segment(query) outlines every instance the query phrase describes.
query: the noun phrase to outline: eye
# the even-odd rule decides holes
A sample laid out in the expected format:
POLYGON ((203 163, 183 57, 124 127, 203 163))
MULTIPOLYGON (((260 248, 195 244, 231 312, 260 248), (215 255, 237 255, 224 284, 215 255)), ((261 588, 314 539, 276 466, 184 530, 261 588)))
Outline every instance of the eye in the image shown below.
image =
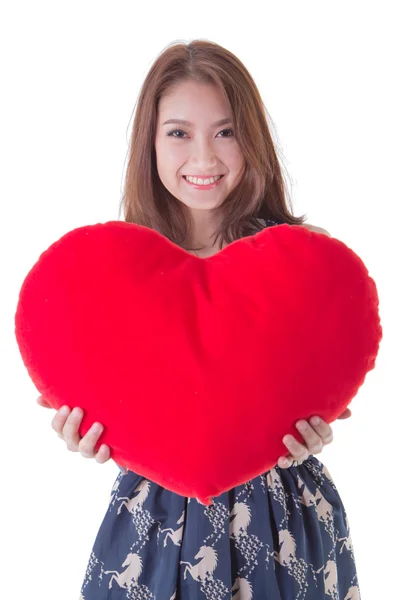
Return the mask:
MULTIPOLYGON (((186 132, 180 129, 173 129, 168 132, 167 135, 176 139, 184 139, 180 136, 176 136, 172 134, 178 133, 182 133, 185 134, 186 132)), ((220 133, 227 132, 231 132, 231 135, 227 136, 221 136, 224 137, 233 137, 233 130, 231 129, 225 129, 219 132, 220 133)))

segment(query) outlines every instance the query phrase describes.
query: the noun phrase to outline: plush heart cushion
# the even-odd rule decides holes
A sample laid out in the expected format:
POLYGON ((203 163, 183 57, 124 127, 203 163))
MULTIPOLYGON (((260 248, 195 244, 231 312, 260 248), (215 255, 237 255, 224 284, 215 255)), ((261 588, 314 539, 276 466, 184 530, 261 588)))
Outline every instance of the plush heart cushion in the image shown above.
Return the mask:
POLYGON ((280 455, 289 453, 281 439, 287 432, 302 440, 294 425, 297 420, 318 414, 330 423, 344 411, 375 364, 381 333, 376 286, 360 258, 340 241, 298 226, 280 225, 234 242, 213 257, 202 259, 190 254, 151 229, 119 221, 82 227, 69 232, 42 254, 22 284, 16 315, 16 335, 22 358, 36 387, 56 410, 63 405, 83 407, 85 415, 79 432, 82 437, 96 420, 106 426, 98 444, 110 444, 112 458, 119 464, 175 492, 210 504, 211 498, 274 467, 280 455))

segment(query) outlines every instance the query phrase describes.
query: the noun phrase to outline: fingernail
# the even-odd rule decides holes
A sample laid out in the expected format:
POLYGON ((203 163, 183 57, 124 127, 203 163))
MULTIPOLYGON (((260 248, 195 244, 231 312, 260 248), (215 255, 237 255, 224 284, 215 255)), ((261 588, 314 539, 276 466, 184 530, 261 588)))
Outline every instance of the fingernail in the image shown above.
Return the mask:
POLYGON ((319 417, 313 417, 311 420, 311 424, 316 426, 320 424, 320 422, 321 422, 319 417))
POLYGON ((299 421, 296 425, 297 429, 301 431, 306 431, 307 427, 307 423, 304 421, 299 421))
POLYGON ((102 425, 98 423, 94 423, 91 428, 91 432, 95 433, 99 433, 102 429, 102 425))
POLYGON ((281 462, 281 464, 283 464, 285 466, 289 466, 289 461, 287 459, 283 459, 281 462))
POLYGON ((60 408, 59 412, 62 416, 66 416, 69 412, 69 407, 65 405, 66 406, 61 407, 61 410, 60 408))

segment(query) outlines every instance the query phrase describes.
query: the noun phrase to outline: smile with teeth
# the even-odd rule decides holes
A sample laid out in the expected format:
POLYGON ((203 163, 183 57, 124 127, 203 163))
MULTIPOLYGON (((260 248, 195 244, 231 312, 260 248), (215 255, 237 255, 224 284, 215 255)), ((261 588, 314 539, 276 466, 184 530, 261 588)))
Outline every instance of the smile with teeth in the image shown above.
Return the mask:
POLYGON ((183 176, 186 180, 197 185, 208 185, 218 180, 223 176, 219 175, 218 176, 210 178, 205 179, 205 180, 193 177, 187 176, 183 176))

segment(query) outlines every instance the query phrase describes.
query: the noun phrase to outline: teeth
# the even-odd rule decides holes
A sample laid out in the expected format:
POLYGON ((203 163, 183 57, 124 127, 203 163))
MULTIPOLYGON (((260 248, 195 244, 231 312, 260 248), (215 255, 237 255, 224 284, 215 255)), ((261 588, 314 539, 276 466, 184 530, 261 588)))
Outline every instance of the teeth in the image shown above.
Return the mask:
POLYGON ((204 179, 206 180, 190 177, 186 177, 184 178, 191 182, 196 184, 197 185, 207 185, 216 181, 222 177, 220 176, 218 176, 211 178, 204 179))

